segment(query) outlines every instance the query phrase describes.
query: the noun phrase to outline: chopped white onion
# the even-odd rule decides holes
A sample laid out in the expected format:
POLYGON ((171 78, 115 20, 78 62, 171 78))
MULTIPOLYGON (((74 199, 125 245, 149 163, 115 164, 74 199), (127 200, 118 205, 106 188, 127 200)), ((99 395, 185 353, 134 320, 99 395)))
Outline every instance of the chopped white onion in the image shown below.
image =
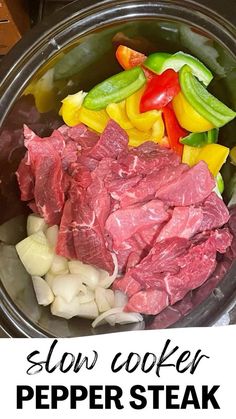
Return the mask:
POLYGON ((47 283, 44 279, 38 276, 33 276, 32 279, 34 289, 39 306, 40 305, 46 306, 52 303, 54 299, 54 296, 51 290, 51 289, 47 283))
POLYGON ((133 312, 122 312, 117 314, 109 315, 106 319, 106 321, 112 326, 114 326, 116 324, 126 324, 140 322, 144 319, 143 318, 141 314, 133 312))
POLYGON ((112 256, 114 264, 114 270, 112 275, 110 277, 108 273, 109 272, 103 271, 105 270, 100 270, 100 275, 99 286, 106 288, 109 288, 117 277, 118 273, 118 263, 116 255, 113 253, 112 252, 112 256))
POLYGON ((54 255, 52 250, 49 245, 45 235, 42 231, 33 234, 23 240, 16 245, 16 250, 19 256, 19 257, 28 273, 33 276, 42 276, 46 274, 50 268, 53 260, 54 255))
POLYGON ((114 297, 114 306, 117 307, 123 307, 127 304, 128 300, 128 298, 126 294, 119 290, 115 290, 114 297))
POLYGON ((98 286, 95 290, 95 300, 97 304, 99 312, 101 313, 107 311, 111 309, 111 306, 108 301, 106 297, 106 289, 98 286))
POLYGON ((92 324, 93 329, 94 328, 104 323, 104 322, 109 315, 117 314, 118 313, 122 312, 122 308, 120 307, 115 307, 117 308, 113 308, 101 314, 96 318, 92 324))
POLYGON ((70 274, 66 275, 57 275, 52 282, 52 290, 55 296, 59 296, 63 298, 67 303, 70 303, 81 291, 86 294, 86 288, 84 284, 82 284, 82 283, 78 276, 70 274))
POLYGON ((95 296, 94 291, 90 290, 88 287, 84 287, 86 288, 86 292, 81 291, 78 295, 78 299, 81 304, 86 303, 88 303, 94 300, 95 298, 95 296))
POLYGON ((98 308, 94 300, 87 303, 81 304, 80 304, 78 312, 77 316, 88 319, 94 319, 98 316, 99 312, 98 313, 98 308))
POLYGON ((44 220, 44 219, 39 216, 36 214, 30 214, 27 219, 27 235, 29 236, 40 231, 41 231, 45 232, 48 226, 44 220))
POLYGON ((56 255, 55 254, 50 270, 51 273, 56 275, 63 274, 67 274, 69 271, 68 266, 68 262, 66 258, 62 256, 56 255))
POLYGON ((108 323, 112 326, 116 324, 126 324, 131 323, 140 322, 144 319, 140 313, 128 312, 123 312, 123 308, 121 307, 115 307, 101 314, 96 318, 92 324, 93 329, 94 328, 102 324, 106 321, 108 323))
POLYGON ((46 232, 46 236, 50 246, 51 246, 53 250, 55 250, 57 242, 58 235, 59 229, 60 228, 56 225, 52 225, 54 226, 49 227, 46 232))
POLYGON ((99 270, 94 267, 95 266, 85 264, 79 261, 69 261, 68 264, 70 273, 78 275, 81 278, 82 282, 88 286, 93 290, 95 289, 98 284, 99 280, 100 274, 99 270))
POLYGON ((61 296, 57 296, 51 305, 51 313, 56 316, 62 317, 66 319, 69 319, 73 317, 78 315, 80 304, 78 300, 78 297, 76 297, 68 303, 61 296))
POLYGON ((105 289, 105 295, 108 302, 111 308, 116 306, 115 303, 115 298, 114 291, 111 289, 105 289))
POLYGON ((45 280, 48 284, 51 289, 52 287, 52 283, 56 275, 53 274, 49 271, 48 271, 45 276, 45 280))

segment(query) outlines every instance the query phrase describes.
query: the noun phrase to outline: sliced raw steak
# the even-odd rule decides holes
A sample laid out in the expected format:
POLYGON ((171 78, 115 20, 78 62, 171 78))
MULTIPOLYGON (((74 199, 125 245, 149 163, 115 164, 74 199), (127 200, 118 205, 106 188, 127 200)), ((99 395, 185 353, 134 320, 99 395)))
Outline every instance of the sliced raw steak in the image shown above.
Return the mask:
POLYGON ((98 221, 94 211, 89 205, 86 192, 75 185, 73 185, 70 192, 70 196, 65 205, 59 232, 58 241, 56 250, 58 254, 66 257, 69 259, 77 259, 85 263, 93 265, 112 273, 114 268, 113 260, 110 252, 106 248, 104 238, 98 221))
POLYGON ((28 159, 35 179, 34 194, 35 202, 38 212, 45 220, 49 224, 59 224, 61 219, 62 210, 64 205, 64 192, 63 175, 61 159, 61 154, 63 150, 64 144, 61 134, 46 138, 41 138, 37 136, 27 127, 25 127, 25 145, 28 150, 28 159))
POLYGON ((196 208, 191 206, 189 207, 175 207, 173 210, 172 216, 169 222, 165 225, 161 231, 159 237, 158 235, 157 241, 165 240, 165 239, 173 237, 180 237, 188 239, 195 235, 199 231, 203 221, 203 214, 201 208, 196 208))
POLYGON ((134 234, 139 230, 143 228, 148 226, 160 224, 167 220, 169 216, 166 210, 162 201, 156 200, 152 200, 145 204, 139 204, 125 209, 121 209, 114 212, 109 216, 106 222, 105 228, 112 238, 115 248, 118 248, 124 240, 126 240, 134 234))
POLYGON ((180 163, 180 159, 178 155, 171 150, 164 148, 160 147, 159 145, 152 142, 153 143, 146 143, 145 146, 143 145, 136 148, 132 148, 128 153, 122 153, 118 159, 123 177, 127 176, 129 177, 142 174, 143 176, 150 174, 154 171, 159 170, 166 166, 178 166, 180 163))
POLYGON ((133 312, 139 312, 144 314, 151 315, 159 313, 165 308, 169 305, 169 300, 167 292, 163 289, 150 289, 146 290, 142 290, 131 296, 126 306, 125 307, 124 311, 133 312))
POLYGON ((166 202, 172 206, 187 206, 201 203, 204 200, 209 196, 215 186, 215 181, 210 172, 205 162, 201 161, 200 162, 186 171, 177 179, 159 189, 156 194, 156 197, 166 202))
POLYGON ((120 204, 122 208, 132 205, 135 203, 147 201, 154 198, 156 193, 162 186, 167 185, 172 181, 178 179, 182 173, 188 169, 187 165, 182 164, 177 166, 166 166, 159 170, 153 172, 142 179, 137 185, 133 185, 129 188, 121 195, 115 199, 120 199, 120 204))
POLYGON ((126 132, 114 121, 110 120, 107 125, 105 129, 101 135, 97 143, 91 149, 88 153, 88 156, 92 157, 93 159, 100 160, 106 157, 111 157, 114 159, 118 157, 122 152, 127 151, 128 143, 128 136, 126 132))
POLYGON ((61 126, 58 130, 63 136, 66 142, 72 140, 82 147, 82 151, 86 151, 91 148, 95 145, 99 138, 98 134, 90 130, 83 124, 79 124, 73 127, 69 127, 65 125, 61 126))
POLYGON ((24 201, 29 201, 33 199, 34 199, 34 175, 33 175, 31 167, 29 163, 27 165, 28 159, 28 154, 26 153, 24 157, 21 161, 18 168, 16 173, 17 179, 21 193, 21 200, 24 201))
POLYGON ((216 228, 218 228, 222 226, 228 222, 229 218, 229 212, 225 204, 222 199, 217 196, 215 192, 212 192, 204 202, 201 207, 202 209, 203 215, 203 219, 200 227, 200 231, 210 230, 216 228))

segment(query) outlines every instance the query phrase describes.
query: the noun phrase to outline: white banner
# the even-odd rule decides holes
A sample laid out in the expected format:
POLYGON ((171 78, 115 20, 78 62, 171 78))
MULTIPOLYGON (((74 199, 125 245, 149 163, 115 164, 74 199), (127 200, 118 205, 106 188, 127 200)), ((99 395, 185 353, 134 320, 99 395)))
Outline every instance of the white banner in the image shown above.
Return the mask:
POLYGON ((236 374, 236 326, 225 326, 227 327, 182 329, 128 332, 70 339, 1 339, 0 344, 1 355, 0 360, 1 375, 0 384, 0 408, 2 417, 13 419, 19 415, 21 419, 55 418, 59 419, 82 418, 100 418, 145 419, 157 418, 162 419, 177 418, 196 419, 235 419, 235 386, 234 381, 236 374))

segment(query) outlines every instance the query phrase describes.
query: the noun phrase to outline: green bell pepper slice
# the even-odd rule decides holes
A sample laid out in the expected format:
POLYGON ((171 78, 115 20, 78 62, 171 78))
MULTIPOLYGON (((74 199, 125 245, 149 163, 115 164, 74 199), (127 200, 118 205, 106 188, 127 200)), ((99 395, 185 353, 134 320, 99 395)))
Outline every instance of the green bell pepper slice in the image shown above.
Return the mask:
POLYGON ((196 133, 198 132, 192 133, 191 133, 187 136, 181 139, 180 138, 180 143, 191 146, 192 147, 201 147, 207 144, 216 143, 218 139, 218 137, 219 129, 213 128, 215 129, 209 130, 211 131, 196 133))
POLYGON ((165 53, 154 53, 149 56, 144 62, 144 66, 156 73, 159 74, 170 68, 177 72, 179 72, 181 68, 185 65, 187 65, 191 68, 192 72, 204 85, 208 86, 213 78, 211 71, 199 60, 191 55, 180 51, 172 55, 165 53))
POLYGON ((109 78, 92 88, 86 96, 83 103, 83 106, 88 109, 96 111, 106 108, 110 103, 116 103, 121 101, 125 99, 130 96, 142 87, 146 82, 146 78, 143 71, 140 67, 135 67, 129 70, 123 71, 109 78))
POLYGON ((182 92, 186 99, 195 110, 201 115, 209 121, 217 128, 223 126, 235 118, 236 114, 233 110, 228 107, 206 90, 206 88, 193 76, 190 66, 184 65, 180 71, 179 78, 182 92))
POLYGON ((224 191, 224 181, 222 176, 220 172, 219 172, 216 177, 216 182, 219 193, 222 194, 224 191))

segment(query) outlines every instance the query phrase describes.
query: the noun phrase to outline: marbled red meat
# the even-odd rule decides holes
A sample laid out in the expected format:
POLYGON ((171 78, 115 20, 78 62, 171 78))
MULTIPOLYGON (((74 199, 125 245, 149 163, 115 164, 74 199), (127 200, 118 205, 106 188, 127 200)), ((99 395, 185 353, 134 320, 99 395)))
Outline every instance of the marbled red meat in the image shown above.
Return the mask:
POLYGON ((154 226, 160 224, 169 219, 169 216, 162 201, 156 200, 152 200, 144 204, 140 204, 115 211, 109 216, 106 222, 105 227, 107 231, 113 240, 113 245, 118 248, 122 242, 127 239, 133 235, 142 228, 147 227, 152 225, 154 226))
POLYGON ((169 183, 158 190, 157 189, 156 196, 157 198, 162 200, 172 206, 187 206, 200 203, 204 200, 210 195, 212 191, 215 186, 215 181, 208 168, 205 162, 201 161, 186 171, 178 178, 169 183))
POLYGON ((106 247, 104 237, 99 223, 94 210, 90 207, 85 190, 78 188, 76 184, 73 184, 70 191, 70 196, 65 205, 61 222, 57 246, 57 253, 70 259, 77 259, 85 263, 94 265, 111 273, 113 272, 114 266, 113 260, 111 254, 106 247))
POLYGON ((94 159, 101 160, 106 157, 117 158, 123 151, 127 151, 128 141, 128 135, 115 121, 111 120, 107 125, 96 144, 89 150, 88 155, 94 159))
POLYGON ((227 253, 229 258, 233 251, 230 245, 232 237, 227 228, 220 228, 228 222, 234 228, 233 215, 229 221, 229 213, 223 201, 213 192, 215 181, 203 161, 190 168, 180 162, 180 158, 176 153, 153 142, 147 142, 136 148, 128 148, 128 138, 126 132, 111 120, 100 137, 82 124, 72 127, 63 126, 53 132, 50 137, 40 138, 25 126, 25 144, 28 150, 17 171, 22 200, 28 201, 31 208, 45 218, 48 223, 60 225, 57 247, 57 253, 70 259, 77 259, 112 273, 114 266, 112 252, 117 256, 120 277, 115 280, 113 287, 126 293, 129 298, 126 311, 138 311, 148 314, 156 314, 181 300, 185 295, 205 282, 215 269, 217 257, 217 253, 227 253))

